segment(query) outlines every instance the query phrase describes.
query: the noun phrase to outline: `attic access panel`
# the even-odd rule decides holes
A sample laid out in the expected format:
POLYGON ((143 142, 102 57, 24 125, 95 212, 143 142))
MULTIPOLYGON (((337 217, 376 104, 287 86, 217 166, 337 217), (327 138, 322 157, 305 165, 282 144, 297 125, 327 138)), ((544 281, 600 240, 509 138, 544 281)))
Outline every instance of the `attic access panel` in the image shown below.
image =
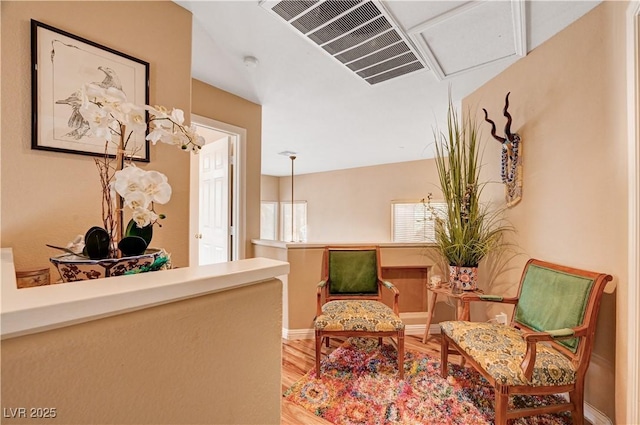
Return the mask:
POLYGON ((349 71, 373 85, 417 71, 428 68, 397 25, 378 3, 372 0, 284 0, 280 1, 263 1, 260 5, 295 29, 297 33, 312 42, 345 66, 349 71))
POLYGON ((407 30, 409 36, 414 42, 421 56, 434 72, 440 81, 513 56, 522 57, 527 54, 527 29, 526 8, 523 0, 510 0, 508 1, 480 1, 468 2, 447 11, 407 30))

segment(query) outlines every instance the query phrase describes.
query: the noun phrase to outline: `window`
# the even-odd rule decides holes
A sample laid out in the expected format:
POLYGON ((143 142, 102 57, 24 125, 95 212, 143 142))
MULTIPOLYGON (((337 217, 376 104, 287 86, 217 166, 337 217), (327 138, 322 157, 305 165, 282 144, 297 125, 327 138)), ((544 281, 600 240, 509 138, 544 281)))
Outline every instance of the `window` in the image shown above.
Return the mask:
POLYGON ((261 204, 260 229, 260 238, 264 240, 277 240, 277 219, 278 213, 277 202, 267 201, 262 201, 261 204))
POLYGON ((435 202, 431 201, 429 209, 423 201, 392 201, 392 242, 435 242, 435 215, 445 218, 446 214, 446 203, 442 202, 435 202))
POLYGON ((281 202, 281 241, 306 242, 307 240, 307 201, 294 201, 294 219, 293 235, 291 230, 292 220, 291 212, 292 214, 291 202, 281 202))

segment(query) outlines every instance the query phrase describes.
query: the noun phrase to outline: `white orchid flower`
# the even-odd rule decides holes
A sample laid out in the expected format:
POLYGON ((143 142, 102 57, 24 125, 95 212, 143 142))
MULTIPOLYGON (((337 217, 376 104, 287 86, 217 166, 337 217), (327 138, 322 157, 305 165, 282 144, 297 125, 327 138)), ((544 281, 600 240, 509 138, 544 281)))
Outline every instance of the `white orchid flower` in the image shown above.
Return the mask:
POLYGON ((141 228, 145 227, 155 222, 158 218, 157 214, 152 211, 145 208, 135 208, 132 213, 132 218, 135 222, 138 227, 141 228))
POLYGON ((147 135, 146 140, 147 140, 151 141, 154 145, 164 137, 168 134, 166 130, 164 130, 160 127, 156 127, 147 135))
POLYGON ((140 208, 147 209, 152 200, 145 192, 140 190, 141 191, 132 191, 127 193, 126 196, 123 196, 124 201, 124 205, 134 210, 140 208))
POLYGON ((83 95, 83 102, 89 102, 100 103, 100 104, 104 103, 105 91, 102 87, 96 84, 92 83, 88 83, 82 87, 83 95))
POLYGON ((184 148, 188 145, 189 141, 189 138, 182 132, 175 132, 177 133, 172 133, 170 139, 167 143, 174 145, 184 148))
POLYGON ((159 141, 166 144, 179 146, 181 147, 186 145, 190 141, 184 133, 180 132, 173 133, 161 128, 155 127, 149 134, 146 139, 150 141, 155 144, 159 141))
POLYGON ((114 187, 117 193, 125 199, 125 203, 133 209, 138 208, 147 208, 152 201, 161 204, 167 203, 171 198, 172 190, 167 178, 164 174, 153 170, 147 171, 141 169, 133 165, 128 165, 123 170, 117 171, 114 175, 114 187))
POLYGON ((108 112, 94 103, 85 103, 79 110, 84 119, 88 122, 91 130, 94 136, 103 138, 108 141, 111 141, 110 117, 108 112))
POLYGON ((121 90, 114 87, 108 87, 104 92, 104 96, 106 103, 113 104, 122 104, 127 102, 127 98, 125 93, 121 90))
POLYGON ((192 140, 195 146, 193 147, 193 151, 197 153, 201 147, 205 144, 205 138, 197 134, 197 129, 196 125, 192 123, 187 129, 187 135, 188 139, 192 140))
POLYGON ((126 198, 130 193, 142 191, 144 192, 144 189, 142 181, 145 171, 133 165, 128 165, 121 170, 115 172, 114 175, 113 187, 118 194, 124 198, 126 198))
POLYGON ((142 179, 143 189, 146 195, 151 198, 152 201, 161 204, 165 204, 171 199, 172 189, 168 182, 167 177, 162 173, 155 171, 147 171, 142 179))
POLYGON ((106 104, 101 108, 109 114, 109 118, 111 127, 119 134, 120 130, 120 125, 124 123, 126 117, 124 113, 121 108, 122 105, 118 104, 106 104))
POLYGON ((175 108, 171 111, 171 115, 170 117, 172 121, 178 124, 182 125, 184 121, 184 113, 181 109, 177 109, 175 108))
POLYGON ((82 100, 99 104, 103 106, 106 105, 118 105, 127 102, 126 94, 121 90, 114 87, 105 88, 95 83, 91 83, 83 85, 84 99, 82 100))
POLYGON ((163 106, 155 105, 157 106, 147 106, 147 107, 149 111, 154 117, 161 118, 167 118, 169 112, 167 108, 163 106))
POLYGON ((160 128, 171 129, 173 125, 170 120, 169 111, 165 107, 156 105, 155 107, 147 106, 146 107, 152 117, 151 123, 153 128, 160 128))
POLYGON ((121 109, 124 113, 124 123, 127 127, 131 127, 135 131, 145 131, 147 126, 146 121, 146 116, 145 109, 128 102, 123 104, 121 109))

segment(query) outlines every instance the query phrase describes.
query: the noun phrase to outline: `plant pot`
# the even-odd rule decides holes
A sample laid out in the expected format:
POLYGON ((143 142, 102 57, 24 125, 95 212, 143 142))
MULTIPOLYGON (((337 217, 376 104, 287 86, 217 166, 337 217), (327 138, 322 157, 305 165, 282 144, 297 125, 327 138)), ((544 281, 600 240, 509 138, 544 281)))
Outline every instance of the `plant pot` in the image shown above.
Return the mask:
POLYGON ((478 279, 477 266, 460 266, 450 265, 450 281, 453 293, 455 293, 456 289, 464 291, 473 291, 477 289, 477 281, 478 279))
POLYGON ((59 256, 51 257, 49 261, 55 265, 62 278, 63 282, 71 282, 85 280, 102 278, 122 275, 131 270, 137 270, 143 267, 152 264, 164 251, 160 249, 147 249, 145 253, 140 255, 118 258, 113 258, 94 260, 70 254, 64 254, 59 256))

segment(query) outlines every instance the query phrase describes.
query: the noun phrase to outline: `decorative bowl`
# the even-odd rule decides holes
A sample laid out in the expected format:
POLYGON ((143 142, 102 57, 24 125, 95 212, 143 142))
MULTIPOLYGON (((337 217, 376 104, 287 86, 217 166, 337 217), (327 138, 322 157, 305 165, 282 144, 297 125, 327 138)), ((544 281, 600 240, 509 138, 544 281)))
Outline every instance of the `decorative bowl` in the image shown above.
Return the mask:
POLYGON ((85 280, 102 278, 122 275, 131 270, 136 270, 151 264, 164 252, 160 249, 147 249, 144 254, 133 256, 118 258, 112 258, 95 260, 86 258, 71 254, 65 254, 49 258, 51 263, 56 267, 62 278, 63 282, 71 282, 85 280))

